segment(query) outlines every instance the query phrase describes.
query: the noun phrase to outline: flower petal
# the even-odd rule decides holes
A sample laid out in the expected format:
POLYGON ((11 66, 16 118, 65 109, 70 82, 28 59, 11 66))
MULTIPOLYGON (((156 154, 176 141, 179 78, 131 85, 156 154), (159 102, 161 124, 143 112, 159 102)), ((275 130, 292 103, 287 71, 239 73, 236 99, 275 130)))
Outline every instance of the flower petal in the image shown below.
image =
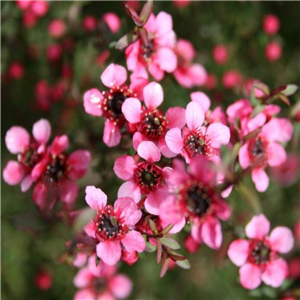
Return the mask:
POLYGON ((145 250, 146 244, 146 243, 140 232, 134 231, 136 230, 130 230, 121 241, 124 246, 126 250, 130 252, 133 251, 141 252, 145 250))
POLYGON ((115 297, 115 298, 122 299, 128 297, 131 292, 133 286, 131 280, 126 276, 122 274, 118 274, 110 278, 109 282, 108 283, 109 289, 115 297))
POLYGON ((121 185, 118 191, 118 198, 127 197, 131 197, 133 198, 135 202, 139 202, 141 198, 141 194, 139 186, 133 181, 129 180, 121 185))
POLYGON ((151 214, 155 215, 159 215, 159 209, 161 204, 164 200, 168 194, 166 186, 164 187, 159 189, 153 192, 150 192, 147 196, 146 200, 145 201, 145 207, 147 211, 151 214))
POLYGON ((274 228, 271 232, 269 239, 272 249, 280 253, 287 253, 292 249, 294 244, 294 240, 292 232, 289 228, 281 226, 274 228))
POLYGON ((17 185, 22 179, 24 175, 25 171, 22 165, 16 161, 11 161, 13 160, 9 161, 3 171, 3 179, 7 184, 12 185, 17 185))
POLYGON ((280 286, 282 286, 281 285, 288 274, 288 266, 286 262, 286 261, 281 258, 277 259, 269 262, 266 266, 265 270, 262 275, 261 277, 264 283, 271 286, 276 288, 280 286))
POLYGON ((30 136, 28 132, 23 127, 17 126, 12 126, 7 132, 5 137, 5 141, 7 149, 13 154, 22 153, 29 144, 30 142, 30 136))
POLYGON ((250 159, 248 151, 248 143, 245 144, 240 148, 239 153, 239 162, 242 168, 245 169, 250 165, 250 159))
POLYGON ((180 107, 172 107, 168 109, 166 113, 166 117, 168 121, 168 123, 167 127, 169 128, 173 128, 178 127, 176 128, 182 129, 182 128, 186 123, 185 113, 185 109, 180 107))
POLYGON ((119 198, 115 201, 114 206, 114 210, 117 211, 119 210, 121 213, 121 217, 124 217, 124 223, 129 226, 134 226, 140 219, 142 215, 142 213, 138 208, 133 198, 129 197, 122 197, 124 198, 119 198))
POLYGON ((79 186, 74 182, 70 180, 65 180, 60 184, 59 189, 59 194, 60 200, 68 204, 73 204, 73 203, 76 199, 78 195, 79 190, 79 186))
POLYGON ((84 106, 85 112, 91 115, 96 116, 102 116, 103 112, 103 111, 101 107, 103 96, 99 90, 95 88, 88 90, 84 95, 84 106))
POLYGON ((80 270, 79 270, 75 277, 74 276, 73 282, 76 287, 80 289, 87 287, 93 278, 93 276, 91 272, 90 272, 88 268, 84 268, 80 270))
POLYGON ((251 219, 251 220, 247 225, 245 229, 246 235, 248 238, 255 239, 261 239, 268 234, 268 233, 270 229, 270 223, 266 217, 262 214, 259 215, 255 216, 251 219))
POLYGON ((107 120, 106 120, 104 125, 104 129, 103 140, 105 144, 109 147, 113 147, 119 144, 121 139, 121 134, 118 126, 114 124, 114 122, 107 120))
POLYGON ((141 103, 138 99, 134 98, 127 98, 124 102, 122 106, 122 111, 127 121, 131 123, 136 123, 140 122, 141 114, 141 103))
POLYGON ((153 142, 149 141, 142 141, 139 145, 137 149, 137 152, 140 157, 151 163, 156 162, 157 162, 160 160, 161 156, 160 152, 156 145, 153 142))
POLYGON ((100 78, 102 82, 106 87, 110 87, 114 85, 120 86, 121 85, 125 82, 127 78, 127 74, 126 70, 123 66, 111 63, 106 69, 105 69, 100 78))
POLYGON ((287 157, 286 154, 285 149, 279 144, 275 142, 267 144, 267 150, 266 148, 268 160, 268 164, 272 167, 278 166, 285 162, 287 157))
POLYGON ((134 160, 131 156, 125 155, 123 155, 119 157, 115 161, 113 169, 115 173, 120 179, 127 180, 131 178, 133 176, 134 172, 134 171, 137 167, 137 166, 134 160))
POLYGON ((70 171, 69 172, 68 177, 73 180, 77 180, 83 177, 86 173, 91 159, 91 155, 89 151, 85 150, 76 150, 70 155, 67 161, 67 163, 70 167, 70 171))
POLYGON ((261 281, 261 273, 260 268, 253 264, 247 263, 240 268, 239 272, 240 276, 240 280, 241 284, 243 287, 251 290, 256 288, 260 285, 261 281))
POLYGON ((31 186, 33 182, 33 179, 31 175, 28 175, 22 180, 21 185, 21 190, 22 192, 26 192, 31 186))
POLYGON ((242 239, 236 239, 238 240, 233 241, 230 245, 227 253, 230 259, 235 265, 240 267, 241 266, 245 263, 248 257, 249 253, 249 241, 242 239))
POLYGON ((220 148, 221 145, 225 145, 229 143, 230 137, 230 132, 229 128, 221 123, 216 122, 211 124, 210 124, 207 129, 206 133, 209 137, 211 140, 211 146, 215 148, 220 148))
POLYGON ((213 249, 217 249, 221 246, 222 240, 222 234, 221 225, 218 219, 217 218, 208 216, 202 225, 201 236, 204 243, 208 246, 213 249))
POLYGON ((191 93, 190 98, 191 96, 191 100, 199 104, 202 108, 205 113, 207 112, 211 104, 211 102, 209 98, 205 93, 201 92, 197 91, 199 92, 195 92, 191 93))
POLYGON ((51 133, 51 126, 48 120, 44 119, 41 119, 33 125, 33 135, 36 141, 37 141, 40 143, 47 143, 50 137, 51 133))
POLYGON ((178 128, 172 128, 166 133, 165 140, 168 147, 171 151, 177 154, 179 154, 181 151, 183 147, 183 142, 181 134, 181 130, 178 128))
POLYGON ((121 256, 121 246, 119 241, 106 241, 104 242, 100 242, 96 247, 97 256, 105 263, 110 266, 114 265, 120 260, 121 256))
POLYGON ((68 148, 69 144, 69 140, 67 136, 65 135, 61 135, 63 136, 56 136, 51 145, 51 153, 57 155, 58 155, 62 152, 68 148))
POLYGON ((107 196, 101 189, 97 188, 94 186, 87 186, 85 191, 86 193, 85 199, 88 205, 93 209, 97 211, 97 210, 102 208, 102 207, 106 206, 107 202, 107 196))
POLYGON ((266 191, 267 187, 268 189, 269 182, 269 178, 264 169, 261 169, 257 168, 252 170, 252 179, 254 183, 257 190, 257 191, 262 192, 266 191))
POLYGON ((202 108, 198 103, 194 102, 190 102, 187 106, 186 111, 186 119, 187 125, 190 130, 194 130, 200 127, 203 123, 205 118, 204 113, 202 108))
POLYGON ((155 82, 151 82, 144 88, 143 93, 144 97, 144 101, 146 106, 149 110, 152 110, 160 106, 163 101, 164 94, 161 85, 155 82))
POLYGON ((159 49, 156 54, 157 55, 156 58, 159 65, 160 69, 169 73, 171 73, 176 69, 177 65, 177 57, 172 49, 168 47, 163 47, 159 49))

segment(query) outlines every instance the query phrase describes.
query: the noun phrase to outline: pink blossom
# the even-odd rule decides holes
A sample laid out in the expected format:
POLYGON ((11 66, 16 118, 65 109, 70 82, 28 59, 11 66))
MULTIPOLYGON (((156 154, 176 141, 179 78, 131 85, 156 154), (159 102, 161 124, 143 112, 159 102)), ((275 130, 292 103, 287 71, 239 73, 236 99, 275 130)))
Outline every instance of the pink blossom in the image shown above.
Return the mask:
POLYGON ((14 1, 16 2, 16 6, 20 8, 21 10, 25 10, 28 9, 31 4, 32 1, 28 0, 20 0, 18 1, 14 1))
POLYGON ((265 57, 271 62, 276 61, 281 57, 282 53, 282 49, 281 44, 275 41, 268 43, 265 48, 265 57))
POLYGON ((228 51, 226 46, 222 44, 218 44, 220 45, 216 45, 213 49, 213 52, 212 52, 214 60, 220 65, 226 64, 229 56, 228 51))
POLYGON ((280 22, 277 16, 276 15, 268 14, 270 15, 265 15, 263 19, 263 28, 264 32, 270 35, 275 35, 278 31, 280 27, 280 22))
POLYGON ((208 74, 207 77, 205 84, 205 87, 210 90, 216 88, 217 84, 218 81, 216 76, 213 74, 208 74))
POLYGON ((36 24, 38 20, 38 18, 31 10, 28 10, 24 11, 22 18, 22 23, 23 23, 25 27, 30 28, 34 27, 36 24))
POLYGON ((207 127, 203 125, 205 118, 204 110, 200 104, 196 101, 192 101, 187 105, 186 112, 186 120, 187 126, 182 129, 178 128, 174 128, 169 130, 166 135, 166 143, 170 150, 176 154, 181 154, 185 159, 188 164, 192 158, 199 155, 202 155, 213 160, 218 156, 218 150, 222 144, 225 145, 229 142, 230 136, 229 128, 221 123, 217 122, 211 124, 207 127))
POLYGON ((222 242, 222 235, 221 224, 219 220, 228 220, 231 212, 229 206, 220 196, 216 190, 216 175, 212 168, 212 163, 202 156, 191 159, 189 174, 182 161, 174 160, 174 169, 170 173, 168 181, 170 187, 173 191, 174 195, 167 198, 161 205, 159 215, 164 225, 171 224, 175 225, 172 229, 173 232, 181 230, 187 220, 192 223, 191 235, 194 240, 199 243, 203 242, 211 248, 215 249, 219 248, 222 242))
POLYGON ((95 17, 91 15, 86 16, 83 20, 82 25, 84 30, 87 31, 94 31, 96 29, 97 25, 97 21, 95 17))
POLYGON ((96 267, 96 259, 95 255, 90 257, 89 262, 87 267, 80 269, 76 276, 74 278, 74 285, 80 289, 74 296, 74 300, 91 299, 101 299, 106 300, 123 299, 129 296, 131 292, 132 288, 132 283, 128 277, 122 274, 116 274, 116 267, 107 265, 101 261, 96 267))
POLYGON ((291 230, 286 227, 277 227, 272 230, 269 236, 267 236, 270 229, 270 223, 263 214, 261 214, 253 217, 246 227, 246 235, 249 239, 237 239, 230 244, 228 251, 228 255, 230 259, 236 266, 241 267, 239 271, 240 277, 240 281, 243 287, 249 289, 254 289, 258 287, 262 281, 266 284, 275 287, 279 287, 288 274, 288 266, 285 260, 279 257, 279 253, 287 253, 292 249, 294 241, 291 230))
POLYGON ((115 265, 120 260, 121 256, 122 245, 128 252, 135 251, 140 252, 144 251, 146 245, 145 241, 140 233, 132 229, 136 223, 140 220, 142 213, 138 208, 136 204, 132 198, 128 197, 118 198, 113 205, 107 205, 107 197, 100 188, 99 190, 93 186, 88 186, 86 189, 86 201, 89 206, 96 211, 97 215, 85 228, 86 233, 93 238, 97 239, 98 243, 96 249, 97 256, 105 263, 109 265, 115 265))
POLYGON ((289 277, 295 280, 298 278, 300 278, 300 257, 294 257, 288 262, 289 270, 289 277))
POLYGON ((41 17, 45 15, 48 11, 49 7, 49 5, 47 1, 39 0, 41 1, 32 1, 30 8, 37 16, 41 17))
POLYGON ((226 89, 231 89, 236 87, 241 84, 242 80, 242 76, 239 71, 235 70, 230 70, 226 72, 225 72, 222 78, 222 80, 223 84, 226 89))
POLYGON ((172 2, 176 7, 181 8, 189 6, 191 2, 191 0, 173 0, 172 2))
POLYGON ((150 38, 148 45, 145 45, 141 38, 127 47, 125 53, 126 54, 127 66, 129 70, 134 72, 133 76, 145 76, 147 68, 152 76, 158 81, 162 80, 165 72, 171 73, 177 68, 177 58, 174 52, 174 48, 176 40, 175 34, 172 28, 173 26, 172 17, 168 14, 164 12, 160 12, 156 17, 152 13, 145 26, 150 38))
POLYGON ((115 174, 120 178, 127 181, 120 186, 118 193, 118 197, 124 197, 131 196, 136 202, 140 201, 142 195, 146 195, 145 203, 145 207, 149 213, 156 215, 159 213, 159 206, 164 199, 167 193, 167 188, 163 181, 167 179, 169 168, 167 167, 162 169, 158 165, 154 164, 159 161, 161 157, 160 151, 152 141, 144 141, 139 144, 137 151, 138 155, 146 161, 137 162, 130 156, 125 155, 120 157, 115 161, 114 168, 115 174))
POLYGON ((63 52, 63 49, 61 45, 59 44, 52 44, 47 47, 47 52, 46 50, 47 57, 49 61, 54 62, 58 61, 61 57, 63 52))
POLYGON ((51 36, 55 38, 59 38, 63 36, 65 34, 66 30, 66 25, 64 21, 59 19, 55 19, 50 22, 48 27, 48 31, 51 36))
POLYGON ((196 241, 194 239, 192 236, 193 235, 189 235, 185 238, 184 242, 184 246, 186 250, 190 253, 194 253, 200 248, 200 244, 196 241))
POLYGON ((103 14, 102 18, 104 21, 108 26, 113 33, 117 33, 119 30, 121 25, 121 21, 119 17, 114 13, 110 12, 103 14))
POLYGON ((22 63, 18 62, 14 62, 10 64, 8 71, 9 76, 13 79, 17 79, 17 80, 22 78, 24 74, 24 67, 22 63))

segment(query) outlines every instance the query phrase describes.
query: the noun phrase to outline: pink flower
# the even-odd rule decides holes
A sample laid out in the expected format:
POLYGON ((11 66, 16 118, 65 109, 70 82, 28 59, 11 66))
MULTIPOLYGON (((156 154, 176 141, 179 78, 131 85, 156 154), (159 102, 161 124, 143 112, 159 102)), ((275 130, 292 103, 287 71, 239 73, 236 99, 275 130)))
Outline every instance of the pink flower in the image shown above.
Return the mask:
POLYGON ((179 39, 176 45, 175 52, 178 58, 178 64, 176 69, 173 73, 175 78, 183 87, 190 88, 194 86, 199 86, 203 85, 206 81, 207 75, 206 71, 202 65, 198 64, 192 64, 192 61, 195 56, 195 50, 192 44, 187 40, 179 39))
POLYGON ((59 38, 63 36, 65 34, 66 30, 66 26, 65 22, 59 19, 55 19, 50 22, 48 27, 48 31, 51 36, 55 38, 59 38))
POLYGON ((47 12, 49 8, 49 5, 47 1, 39 0, 41 1, 32 1, 31 7, 30 8, 36 15, 40 17, 44 16, 47 12))
POLYGON ((101 261, 96 267, 96 259, 95 255, 90 257, 89 262, 87 267, 80 269, 76 276, 74 278, 74 285, 81 290, 76 292, 74 299, 75 300, 101 299, 106 300, 123 299, 129 296, 131 292, 132 288, 132 283, 128 277, 122 274, 116 274, 116 267, 107 265, 101 261))
POLYGON ((217 158, 218 150, 222 144, 225 145, 229 142, 230 136, 229 128, 221 123, 216 122, 209 125, 208 127, 202 126, 205 119, 204 111, 200 104, 195 100, 188 104, 186 110, 186 120, 187 126, 182 129, 176 128, 171 129, 167 132, 165 140, 167 145, 171 151, 184 157, 188 164, 194 156, 202 155, 213 160, 217 158))
POLYGON ((93 238, 97 239, 98 243, 96 247, 97 256, 105 263, 109 265, 115 265, 120 260, 121 256, 122 245, 128 251, 135 251, 140 252, 144 251, 146 245, 145 241, 140 233, 132 229, 136 223, 140 220, 142 213, 137 207, 137 206, 133 199, 129 197, 120 198, 115 201, 114 206, 110 205, 107 205, 107 196, 103 193, 101 189, 97 189, 93 186, 88 186, 86 189, 86 201, 89 206, 96 211, 97 215, 85 228, 86 233, 93 238))
POLYGON ((280 142, 286 142, 291 139, 293 131, 293 126, 287 119, 279 118, 272 118, 269 122, 264 125, 265 119, 265 114, 257 115, 252 123, 252 130, 262 127, 261 132, 254 138, 244 144, 239 151, 239 161, 242 168, 245 169, 252 166, 252 179, 255 184, 256 188, 259 192, 264 192, 267 188, 269 184, 269 178, 264 169, 268 165, 272 167, 278 166, 285 162, 286 158, 286 152, 280 142))
POLYGON ((225 64, 228 60, 228 55, 229 57, 228 51, 226 46, 222 44, 219 44, 213 48, 213 52, 212 52, 214 60, 220 65, 221 65, 225 64))
POLYGON ((10 64, 8 71, 9 76, 13 79, 17 79, 17 80, 22 78, 24 74, 24 67, 22 63, 18 62, 14 62, 10 64))
POLYGON ((207 77, 205 84, 205 87, 210 90, 216 88, 218 81, 217 77, 213 74, 208 74, 207 77))
POLYGON ((226 72, 225 72, 222 78, 222 80, 223 84, 226 89, 230 89, 234 88, 239 85, 241 84, 242 80, 242 76, 239 71, 235 70, 230 70, 226 72))
POLYGON ((135 77, 142 74, 147 76, 146 69, 148 69, 150 74, 158 81, 162 80, 164 76, 164 72, 171 73, 177 68, 177 58, 174 49, 176 39, 174 31, 172 29, 173 25, 171 16, 165 12, 161 12, 155 17, 152 13, 145 26, 149 36, 149 44, 145 46, 141 38, 127 47, 125 53, 126 54, 127 66, 129 70, 134 72, 133 76, 135 77))
POLYGON ((184 109, 179 107, 173 107, 168 109, 165 116, 163 112, 157 108, 162 104, 164 95, 161 85, 155 82, 152 82, 143 88, 144 102, 146 107, 142 107, 141 102, 135 98, 126 99, 122 107, 122 111, 133 132, 137 131, 133 137, 133 146, 135 150, 142 140, 150 140, 157 143, 160 150, 164 156, 169 157, 175 156, 167 147, 164 139, 167 129, 176 128, 181 128, 185 125, 184 109))
MULTIPOLYGON (((114 64, 110 64, 104 71, 101 76, 101 80, 104 85, 110 89, 101 93, 99 90, 94 88, 88 91, 84 95, 84 107, 86 112, 94 116, 104 116, 105 122, 103 140, 107 146, 112 147, 118 145, 121 139, 121 134, 120 129, 122 129, 126 123, 126 120, 122 112, 122 108, 124 101, 128 98, 135 97, 138 95, 133 91, 137 91, 136 87, 132 89, 133 83, 130 87, 125 84, 127 77, 127 73, 125 68, 119 65, 114 64)), ((137 78, 135 82, 139 82, 137 78)), ((142 78, 142 82, 144 82, 142 78)))
POLYGON ((63 52, 63 49, 61 45, 59 44, 52 44, 47 47, 47 57, 50 62, 54 62, 58 61, 61 57, 63 52))
POLYGON ((161 168, 154 163, 160 160, 161 156, 160 152, 153 142, 149 141, 142 141, 137 148, 137 154, 147 162, 138 162, 136 163, 132 157, 125 155, 120 157, 115 161, 114 168, 115 174, 120 178, 127 181, 120 186, 118 193, 118 197, 125 197, 130 196, 137 202, 139 202, 142 194, 146 195, 145 203, 145 207, 149 213, 156 215, 159 213, 159 207, 168 192, 166 186, 162 181, 167 178, 170 168, 161 168))
POLYGON ((271 62, 278 60, 281 57, 282 53, 282 49, 281 44, 275 41, 268 43, 265 48, 265 57, 271 62))
POLYGON ((228 205, 219 195, 216 190, 216 174, 212 170, 212 163, 200 155, 191 160, 189 173, 187 173, 184 163, 178 160, 174 160, 174 170, 170 173, 168 181, 170 187, 173 191, 174 195, 167 198, 161 205, 159 215, 164 225, 172 224, 176 225, 172 229, 173 232, 181 230, 187 220, 192 223, 191 235, 194 240, 199 243, 203 242, 211 248, 215 249, 219 248, 222 242, 222 235, 221 224, 219 220, 228 220, 231 212, 228 205))
POLYGON ((31 174, 34 181, 37 181, 33 193, 33 198, 35 202, 41 210, 52 209, 55 203, 58 199, 64 202, 69 207, 71 207, 77 197, 79 190, 79 188, 75 181, 81 178, 86 174, 91 157, 90 152, 85 150, 76 150, 68 156, 64 151, 68 148, 69 142, 67 135, 57 136, 54 140, 41 161, 34 167, 31 174))
POLYGON ((46 270, 41 270, 35 275, 34 280, 34 282, 37 288, 41 290, 45 291, 51 288, 53 284, 53 276, 46 270))
POLYGON ((186 7, 190 5, 191 0, 173 0, 172 2, 176 7, 181 8, 186 7))
POLYGON ((94 31, 96 29, 97 25, 97 21, 95 17, 91 15, 87 16, 83 19, 82 25, 84 30, 85 31, 94 31))
POLYGON ((41 119, 33 125, 33 137, 30 136, 25 128, 18 126, 14 126, 7 131, 5 138, 5 142, 9 151, 14 154, 18 154, 18 161, 9 161, 3 171, 3 180, 10 185, 18 185, 21 181, 21 189, 23 192, 29 189, 33 181, 32 172, 34 168, 42 159, 44 155, 47 143, 51 133, 51 125, 47 120, 41 119))
POLYGON ((121 25, 121 21, 119 17, 114 13, 110 12, 103 14, 102 18, 104 21, 108 26, 113 33, 117 33, 119 30, 121 25))
POLYGON ((268 34, 271 35, 275 35, 278 31, 280 27, 280 22, 277 16, 269 14, 270 15, 265 15, 263 19, 263 31, 268 34))
POLYGON ((287 253, 292 249, 294 241, 291 230, 286 227, 277 227, 273 229, 269 236, 267 236, 270 229, 270 223, 263 214, 261 214, 253 217, 246 227, 246 236, 250 239, 237 239, 230 244, 228 251, 228 255, 230 259, 236 266, 241 267, 239 271, 240 277, 240 281, 243 287, 249 289, 254 289, 258 287, 262 281, 266 284, 275 287, 279 287, 288 274, 288 266, 285 260, 279 257, 279 253, 287 253))

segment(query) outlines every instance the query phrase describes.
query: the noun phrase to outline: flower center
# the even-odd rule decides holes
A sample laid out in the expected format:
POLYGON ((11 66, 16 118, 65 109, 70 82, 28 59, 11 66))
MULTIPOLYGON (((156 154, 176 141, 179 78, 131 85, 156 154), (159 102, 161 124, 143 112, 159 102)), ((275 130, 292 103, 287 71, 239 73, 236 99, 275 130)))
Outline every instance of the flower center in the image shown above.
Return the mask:
POLYGON ((198 130, 191 131, 184 139, 184 148, 190 158, 192 158, 199 155, 203 155, 209 158, 212 154, 211 140, 205 135, 204 135, 200 129, 196 129, 198 130))
POLYGON ((125 235, 127 231, 127 227, 124 223, 123 225, 123 220, 124 219, 120 218, 119 213, 116 213, 111 205, 107 205, 104 209, 99 211, 95 221, 96 229, 96 236, 99 241, 115 240, 119 240, 123 238, 125 235))
POLYGON ((267 144, 265 140, 264 140, 260 137, 251 140, 249 144, 248 148, 250 159, 254 168, 262 168, 267 166, 267 157, 266 148, 267 144))
POLYGON ((149 41, 148 45, 145 45, 141 39, 140 51, 140 55, 142 60, 147 63, 149 63, 151 60, 152 55, 156 52, 155 48, 154 41, 153 39, 149 39, 149 41))
POLYGON ((208 213, 211 207, 211 200, 212 190, 207 187, 202 184, 204 183, 198 183, 196 184, 194 183, 182 191, 181 194, 186 200, 186 208, 190 217, 201 217, 208 213))
POLYGON ((67 169, 66 161, 67 157, 65 154, 60 154, 59 156, 53 157, 52 158, 46 168, 46 176, 49 180, 51 182, 57 182, 61 180, 64 176, 67 169))
POLYGON ((269 262, 272 256, 272 253, 267 241, 260 241, 254 240, 250 246, 249 261, 256 264, 263 264, 269 262))
POLYGON ((140 131, 149 138, 156 139, 157 139, 164 135, 166 131, 166 127, 168 122, 166 118, 160 110, 156 109, 152 111, 146 110, 148 111, 143 112, 141 119, 141 126, 140 131))
POLYGON ((124 102, 127 98, 135 96, 131 90, 125 85, 124 85, 120 87, 118 86, 114 86, 108 91, 103 92, 104 99, 103 100, 103 107, 104 117, 114 122, 120 127, 122 127, 125 123, 125 118, 123 114, 121 109, 124 102))
POLYGON ((147 194, 152 191, 154 191, 160 186, 162 179, 162 170, 157 166, 153 164, 142 162, 140 163, 139 163, 137 168, 134 173, 134 177, 135 181, 138 185, 140 188, 142 194, 147 194))
POLYGON ((30 170, 42 159, 41 155, 37 153, 37 146, 33 143, 21 154, 19 154, 18 159, 21 164, 30 170))
POLYGON ((92 281, 92 288, 96 293, 100 293, 104 292, 107 287, 107 280, 105 278, 101 277, 97 278, 98 277, 94 277, 92 281))

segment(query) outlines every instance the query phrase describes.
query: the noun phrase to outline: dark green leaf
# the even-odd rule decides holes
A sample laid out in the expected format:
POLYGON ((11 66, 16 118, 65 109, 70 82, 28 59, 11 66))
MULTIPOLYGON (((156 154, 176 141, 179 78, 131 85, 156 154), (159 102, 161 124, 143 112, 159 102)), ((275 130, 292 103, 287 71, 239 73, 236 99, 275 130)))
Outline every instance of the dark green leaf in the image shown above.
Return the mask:
POLYGON ((160 238, 161 243, 165 246, 175 250, 178 249, 180 249, 180 245, 174 240, 170 238, 166 237, 161 237, 163 238, 160 238))

